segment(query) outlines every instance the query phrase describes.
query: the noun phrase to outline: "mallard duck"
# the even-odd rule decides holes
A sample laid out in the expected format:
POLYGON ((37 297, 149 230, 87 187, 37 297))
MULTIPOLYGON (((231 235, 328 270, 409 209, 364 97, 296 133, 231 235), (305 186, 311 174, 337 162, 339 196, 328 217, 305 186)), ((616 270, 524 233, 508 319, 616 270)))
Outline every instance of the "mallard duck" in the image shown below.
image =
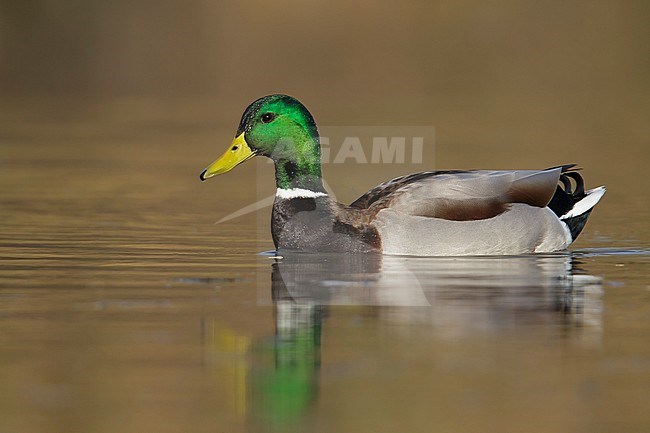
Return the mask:
POLYGON ((231 146, 200 174, 201 181, 228 172, 236 166, 256 156, 265 156, 274 161, 277 191, 272 210, 271 227, 272 237, 277 250, 296 250, 312 252, 347 252, 356 253, 377 252, 394 255, 440 256, 461 255, 510 255, 551 252, 566 249, 581 232, 592 209, 606 192, 602 186, 585 192, 583 179, 573 163, 542 170, 484 171, 429 171, 402 176, 383 183, 364 194, 349 205, 339 203, 330 197, 322 184, 319 134, 313 116, 301 102, 287 95, 275 94, 257 99, 245 109, 231 146))

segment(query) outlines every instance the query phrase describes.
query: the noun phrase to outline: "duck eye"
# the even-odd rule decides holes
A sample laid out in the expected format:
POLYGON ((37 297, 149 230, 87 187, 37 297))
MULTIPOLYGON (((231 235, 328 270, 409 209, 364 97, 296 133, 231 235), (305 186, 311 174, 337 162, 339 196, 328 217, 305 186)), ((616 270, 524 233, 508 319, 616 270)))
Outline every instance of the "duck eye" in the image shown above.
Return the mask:
POLYGON ((232 151, 236 151, 238 148, 238 146, 236 145, 231 148, 232 151))
POLYGON ((264 113, 263 115, 262 113, 261 120, 262 122, 267 124, 271 122, 275 119, 275 115, 272 113, 264 113))

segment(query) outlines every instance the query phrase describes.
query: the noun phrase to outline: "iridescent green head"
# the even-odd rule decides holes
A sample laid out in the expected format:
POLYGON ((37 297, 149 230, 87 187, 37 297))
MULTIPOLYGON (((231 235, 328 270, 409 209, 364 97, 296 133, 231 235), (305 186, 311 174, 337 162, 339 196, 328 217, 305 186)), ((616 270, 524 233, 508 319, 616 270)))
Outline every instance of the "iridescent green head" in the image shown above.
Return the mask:
POLYGON ((229 149, 217 160, 201 173, 201 180, 229 171, 237 165, 257 155, 269 157, 275 162, 276 174, 276 183, 279 188, 306 188, 314 190, 322 190, 320 164, 320 151, 318 130, 311 114, 297 99, 286 95, 276 94, 263 97, 250 104, 244 112, 234 139, 229 149))

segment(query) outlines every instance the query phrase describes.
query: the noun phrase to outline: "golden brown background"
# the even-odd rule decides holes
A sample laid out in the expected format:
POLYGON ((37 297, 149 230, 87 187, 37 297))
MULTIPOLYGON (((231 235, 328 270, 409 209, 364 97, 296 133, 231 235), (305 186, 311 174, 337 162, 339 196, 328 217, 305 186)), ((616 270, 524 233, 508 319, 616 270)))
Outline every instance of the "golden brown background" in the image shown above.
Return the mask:
POLYGON ((0 85, 5 111, 27 115, 44 112, 48 115, 71 112, 87 120, 110 121, 112 116, 153 119, 158 129, 189 120, 196 126, 234 129, 241 111, 252 100, 267 93, 287 92, 307 103, 321 125, 434 125, 437 131, 436 168, 465 167, 505 168, 540 167, 575 161, 589 169, 593 183, 608 183, 611 197, 633 182, 647 182, 648 145, 650 5, 645 1, 565 2, 501 1, 357 1, 254 1, 250 2, 180 1, 3 1, 0 7, 0 85), (106 110, 106 101, 118 99, 123 103, 106 110))
POLYGON ((197 175, 230 142, 244 107, 256 97, 279 91, 302 99, 322 126, 411 125, 436 127, 436 146, 424 150, 424 164, 328 164, 323 172, 339 198, 348 202, 385 179, 416 170, 454 168, 543 168, 573 161, 582 165, 588 188, 604 184, 608 189, 574 248, 576 276, 604 276, 592 322, 575 323, 559 312, 519 313, 516 306, 487 299, 468 318, 447 310, 449 322, 471 330, 461 336, 439 324, 394 325, 383 317, 392 311, 360 306, 331 308, 323 328, 320 388, 305 418, 312 431, 648 432, 650 293, 648 289, 650 115, 650 1, 342 1, 0 0, 0 359, 0 432, 178 432, 251 431, 246 397, 258 347, 268 359, 275 328, 269 259, 257 253, 272 248, 267 209, 217 226, 215 221, 273 192, 272 167, 262 161, 251 162, 202 185, 197 175), (505 317, 507 324, 496 326, 491 320, 505 317))

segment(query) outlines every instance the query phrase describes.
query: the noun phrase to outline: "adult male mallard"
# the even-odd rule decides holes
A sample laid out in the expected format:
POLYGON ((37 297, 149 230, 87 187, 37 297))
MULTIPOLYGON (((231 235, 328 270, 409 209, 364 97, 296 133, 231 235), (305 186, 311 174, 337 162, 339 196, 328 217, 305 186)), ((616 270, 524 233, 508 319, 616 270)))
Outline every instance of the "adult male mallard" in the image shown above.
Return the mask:
POLYGON ((244 112, 233 142, 223 155, 200 174, 201 181, 226 172, 254 156, 266 156, 274 161, 277 192, 272 210, 271 229, 275 248, 316 252, 380 252, 386 254, 432 256, 467 255, 510 255, 540 252, 551 252, 565 249, 581 232, 592 209, 606 191, 602 186, 585 192, 583 179, 573 164, 541 170, 483 171, 431 171, 402 176, 375 187, 347 206, 333 200, 322 186, 319 135, 315 121, 307 108, 296 99, 287 95, 277 94, 263 97, 250 104, 244 112))

